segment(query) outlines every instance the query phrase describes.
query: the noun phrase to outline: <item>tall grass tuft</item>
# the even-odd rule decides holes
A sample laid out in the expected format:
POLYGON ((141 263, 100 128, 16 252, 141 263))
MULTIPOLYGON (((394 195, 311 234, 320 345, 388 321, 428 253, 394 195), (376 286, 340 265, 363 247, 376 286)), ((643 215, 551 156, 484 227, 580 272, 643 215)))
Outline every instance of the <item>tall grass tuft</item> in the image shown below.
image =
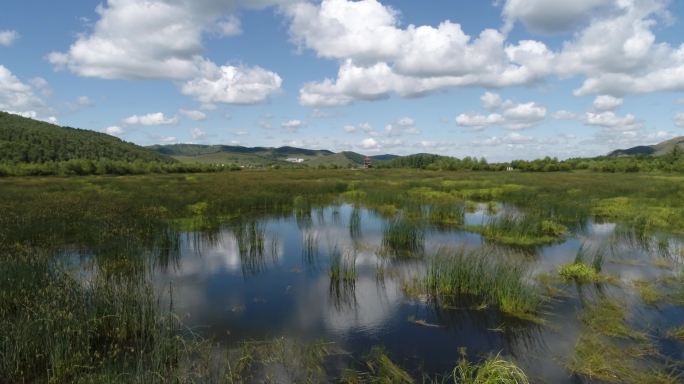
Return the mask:
POLYGON ((424 245, 424 240, 425 236, 424 229, 420 224, 410 221, 402 219, 395 219, 388 222, 385 226, 383 236, 383 245, 388 252, 393 256, 408 257, 414 256, 422 252, 424 245))
POLYGON ((537 246, 554 243, 559 241, 564 237, 568 230, 566 227, 550 219, 544 219, 535 215, 518 215, 509 213, 496 217, 492 218, 483 226, 471 226, 467 229, 480 233, 489 240, 506 245, 519 246, 523 247, 528 246, 537 246))
POLYGON ((354 284, 357 278, 356 263, 355 257, 350 254, 343 255, 340 251, 338 247, 335 246, 330 253, 330 267, 329 274, 331 283, 354 284))
POLYGON ((603 267, 604 257, 604 248, 595 248, 590 255, 583 243, 577 252, 573 263, 561 265, 558 270, 560 276, 566 280, 573 280, 582 283, 599 281, 602 277, 600 273, 603 267), (586 261, 591 256, 591 265, 586 261))
POLYGON ((27 250, 16 250, 12 260, 3 260, 0 270, 2 276, 0 302, 0 382, 47 382, 51 383, 84 382, 118 382, 125 376, 127 381, 136 383, 174 381, 180 378, 179 363, 194 346, 192 342, 186 344, 180 337, 180 324, 172 314, 159 307, 150 283, 141 275, 124 276, 103 274, 96 271, 88 280, 77 280, 62 267, 39 253, 27 250))
POLYGON ((488 249, 473 251, 460 250, 444 251, 430 261, 424 283, 427 292, 441 302, 451 305, 461 302, 474 301, 478 304, 489 306, 495 306, 503 312, 516 317, 533 320, 538 320, 537 315, 544 301, 544 297, 537 288, 529 282, 528 275, 523 265, 518 262, 510 261, 488 249))
POLYGON ((487 359, 479 365, 471 364, 465 357, 461 358, 458 364, 454 369, 452 374, 453 382, 459 384, 529 384, 529 380, 524 372, 515 364, 496 355, 487 359))
POLYGON ((362 234, 361 229, 361 212, 359 208, 355 206, 352 210, 350 215, 349 226, 350 237, 354 240, 356 240, 360 238, 362 234))
POLYGON ((315 267, 317 263, 318 257, 318 253, 319 245, 318 236, 313 232, 306 232, 303 237, 302 258, 305 265, 309 267, 315 267))
POLYGON ((267 262, 265 256, 265 230, 257 221, 252 221, 245 224, 240 224, 235 228, 234 233, 237 241, 243 275, 248 276, 257 274, 265 270, 267 266, 267 262))
POLYGON ((445 228, 454 227, 462 225, 464 221, 465 207, 459 204, 436 204, 429 207, 428 222, 432 225, 439 228, 445 228))

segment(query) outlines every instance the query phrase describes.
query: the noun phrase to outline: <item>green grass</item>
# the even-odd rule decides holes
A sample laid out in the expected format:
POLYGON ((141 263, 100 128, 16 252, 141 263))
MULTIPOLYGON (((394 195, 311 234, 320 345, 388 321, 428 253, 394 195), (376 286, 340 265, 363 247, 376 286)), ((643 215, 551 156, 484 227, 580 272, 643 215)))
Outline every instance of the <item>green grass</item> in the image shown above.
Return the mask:
POLYGON ((353 285, 358 277, 356 269, 356 263, 355 258, 348 254, 344 255, 335 247, 330 253, 330 260, 329 275, 331 284, 338 284, 353 285))
POLYGON ((468 230, 479 233, 488 240, 498 243, 506 245, 526 247, 538 246, 558 242, 564 238, 568 231, 565 226, 549 219, 543 219, 533 216, 518 216, 511 214, 506 214, 501 216, 492 218, 483 226, 467 226, 468 230))
POLYGON ((679 382, 678 377, 669 373, 665 368, 649 368, 641 361, 651 353, 649 347, 637 346, 621 346, 611 342, 600 336, 588 334, 582 334, 577 342, 573 357, 568 365, 568 369, 576 374, 586 377, 590 381, 598 381, 606 383, 625 384, 674 384, 679 382))
POLYGON ((383 236, 383 245, 388 252, 393 256, 406 257, 412 257, 420 254, 424 246, 424 239, 425 235, 423 227, 418 223, 404 219, 395 219, 389 221, 385 226, 383 236))
POLYGON ((132 382, 151 383, 178 379, 186 374, 178 363, 186 360, 196 345, 183 342, 180 324, 175 317, 158 307, 151 287, 145 279, 129 273, 98 273, 88 282, 77 281, 61 268, 55 268, 45 255, 26 249, 14 249, 12 260, 4 258, 0 264, 1 285, 0 306, 0 382, 45 382, 56 383, 79 382, 119 382, 121 374, 125 372, 132 382))
POLYGON ((428 219, 428 223, 439 228, 452 228, 461 226, 463 224, 464 220, 465 207, 461 204, 434 204, 429 207, 428 219))
POLYGON ((596 333, 607 336, 626 339, 645 340, 646 336, 643 333, 635 331, 629 327, 626 321, 626 310, 625 306, 617 301, 606 298, 603 298, 585 308, 581 314, 580 319, 589 329, 596 333))
POLYGON ((584 261, 589 257, 583 244, 577 252, 573 263, 565 264, 559 266, 558 272, 561 277, 567 281, 571 280, 582 283, 605 281, 607 278, 601 274, 604 260, 604 253, 602 249, 595 249, 592 254, 591 266, 584 261))
POLYGON ((414 383, 413 378, 405 371, 391 360, 383 349, 379 347, 374 347, 369 354, 366 360, 366 366, 372 378, 370 382, 379 383, 406 384, 414 383))
POLYGON ((241 223, 235 226, 234 233, 237 241, 243 275, 248 276, 257 274, 265 269, 267 265, 265 249, 265 231, 259 223, 253 221, 246 223, 241 223))
POLYGON ((496 355, 487 359, 479 365, 472 364, 463 357, 453 371, 452 375, 453 383, 458 384, 529 384, 529 380, 525 373, 515 364, 496 355))
POLYGON ((539 321, 538 315, 544 299, 537 287, 530 283, 525 269, 519 262, 511 261, 500 255, 487 251, 474 251, 456 250, 443 253, 435 257, 430 261, 426 275, 421 283, 426 291, 441 302, 447 305, 458 305, 465 302, 472 302, 477 306, 494 306, 506 314, 520 318, 539 321))
POLYGON ((609 383, 626 383, 667 384, 680 382, 678 377, 665 363, 654 361, 658 355, 649 337, 644 333, 633 329, 627 323, 625 306, 620 302, 606 298, 602 298, 588 305, 580 314, 580 320, 584 324, 584 328, 576 343, 574 353, 568 362, 568 369, 573 372, 589 379, 609 383))

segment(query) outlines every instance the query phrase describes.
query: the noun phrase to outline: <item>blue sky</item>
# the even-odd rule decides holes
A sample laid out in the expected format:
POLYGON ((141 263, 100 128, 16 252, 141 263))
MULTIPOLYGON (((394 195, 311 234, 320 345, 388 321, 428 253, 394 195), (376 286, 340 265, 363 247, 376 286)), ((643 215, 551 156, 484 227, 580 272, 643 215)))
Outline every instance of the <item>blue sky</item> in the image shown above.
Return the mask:
POLYGON ((367 154, 432 152, 456 156, 483 156, 495 161, 551 155, 562 158, 603 154, 615 148, 658 142, 684 133, 684 87, 683 2, 660 0, 501 0, 417 1, 335 0, 126 0, 53 2, 31 0, 3 3, 0 15, 0 109, 68 126, 106 132, 139 144, 176 143, 232 144, 250 146, 296 146, 356 151, 367 154))

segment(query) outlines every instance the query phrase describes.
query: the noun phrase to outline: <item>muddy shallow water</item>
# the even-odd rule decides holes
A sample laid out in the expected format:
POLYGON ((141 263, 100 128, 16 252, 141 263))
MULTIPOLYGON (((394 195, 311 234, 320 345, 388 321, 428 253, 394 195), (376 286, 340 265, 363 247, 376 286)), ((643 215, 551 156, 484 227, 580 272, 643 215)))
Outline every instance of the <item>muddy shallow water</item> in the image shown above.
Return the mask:
MULTIPOLYGON (((176 257, 154 268, 153 281, 159 292, 172 291, 173 309, 187 326, 199 334, 213 339, 229 348, 241 341, 269 339, 282 336, 305 342, 318 341, 333 342, 352 357, 360 358, 374 345, 382 345, 398 364, 414 373, 444 373, 450 371, 459 357, 459 349, 464 347, 471 358, 497 353, 514 358, 533 381, 564 383, 581 382, 565 369, 581 329, 578 314, 587 300, 602 295, 617 297, 627 305, 629 324, 653 337, 660 353, 672 359, 681 360, 684 356, 683 344, 664 337, 665 331, 682 323, 684 308, 669 305, 651 306, 644 304, 632 285, 634 280, 649 280, 672 275, 679 266, 681 239, 635 241, 622 233, 614 223, 589 223, 562 242, 522 252, 501 247, 503 251, 517 252, 529 269, 531 278, 541 273, 555 273, 560 264, 572 262, 581 246, 606 249, 604 272, 617 277, 617 284, 570 285, 544 307, 544 326, 509 318, 494 309, 439 308, 426 299, 405 296, 401 282, 424 273, 426 260, 445 247, 474 249, 489 245, 480 235, 456 229, 449 230, 426 227, 422 250, 418 257, 395 258, 383 251, 383 233, 387 220, 373 211, 345 204, 316 209, 287 217, 266 217, 240 226, 226 225, 211 233, 193 232, 181 233, 176 257), (357 277, 355 284, 333 284, 329 276, 330 256, 339 252, 355 262, 357 277), (664 267, 659 259, 666 259, 677 267, 664 267)), ((464 216, 466 225, 484 224, 491 216, 484 204, 464 216)), ((500 205, 499 211, 515 209, 500 205)))

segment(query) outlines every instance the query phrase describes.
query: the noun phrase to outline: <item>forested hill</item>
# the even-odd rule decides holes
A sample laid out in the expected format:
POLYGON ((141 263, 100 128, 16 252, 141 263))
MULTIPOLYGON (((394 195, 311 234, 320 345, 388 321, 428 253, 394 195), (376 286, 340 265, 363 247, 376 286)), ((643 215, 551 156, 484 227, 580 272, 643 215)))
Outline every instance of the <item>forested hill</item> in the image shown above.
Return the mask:
POLYGON ((607 156, 613 157, 636 156, 660 156, 670 154, 676 147, 679 152, 684 151, 684 136, 679 136, 654 145, 645 145, 634 147, 627 149, 619 149, 612 152, 607 156))
POLYGON ((58 126, 8 113, 0 112, 0 162, 23 163, 34 163, 57 162, 79 159, 84 160, 110 160, 131 162, 137 160, 162 162, 166 163, 175 162, 174 159, 106 134, 87 130, 58 126))

